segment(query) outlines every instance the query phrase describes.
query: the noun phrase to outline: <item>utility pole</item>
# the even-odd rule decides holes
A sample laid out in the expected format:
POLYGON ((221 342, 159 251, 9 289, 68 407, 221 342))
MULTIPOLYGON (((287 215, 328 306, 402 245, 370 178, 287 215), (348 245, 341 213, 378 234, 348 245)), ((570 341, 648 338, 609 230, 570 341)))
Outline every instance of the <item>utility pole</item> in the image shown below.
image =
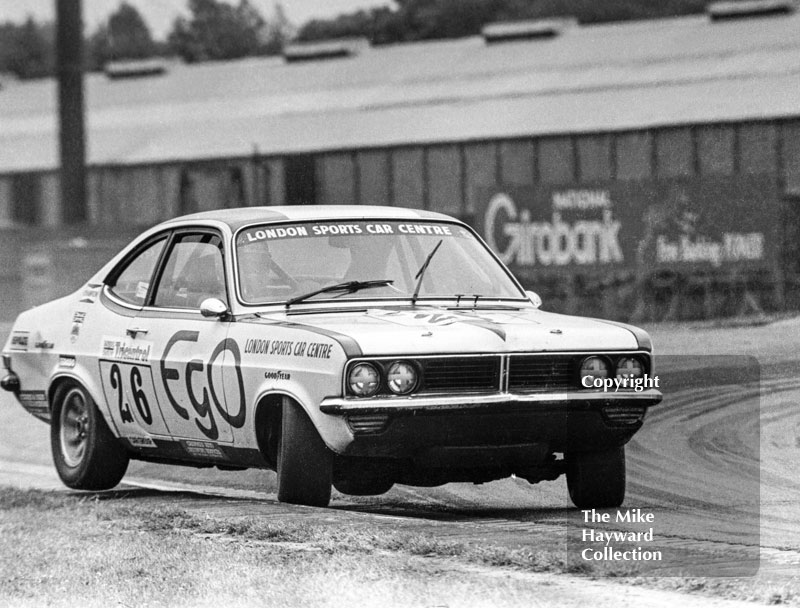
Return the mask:
POLYGON ((72 224, 84 222, 87 218, 85 172, 85 146, 83 80, 83 37, 81 0, 54 0, 56 7, 56 47, 59 105, 59 143, 62 222, 72 224))

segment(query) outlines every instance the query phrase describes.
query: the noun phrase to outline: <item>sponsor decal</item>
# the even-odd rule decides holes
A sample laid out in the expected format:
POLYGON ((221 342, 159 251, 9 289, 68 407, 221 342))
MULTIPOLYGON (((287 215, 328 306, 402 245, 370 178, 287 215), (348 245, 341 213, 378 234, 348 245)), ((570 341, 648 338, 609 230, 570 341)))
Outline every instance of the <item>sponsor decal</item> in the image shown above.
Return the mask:
POLYGON ((81 295, 80 302, 89 303, 94 303, 99 295, 101 287, 101 285, 97 284, 91 284, 86 286, 81 295))
POLYGON ((246 415, 246 398, 241 367, 241 354, 239 346, 233 339, 227 338, 218 343, 207 361, 193 359, 182 365, 169 361, 170 353, 182 343, 197 343, 199 336, 199 331, 182 330, 175 333, 167 342, 159 368, 168 402, 179 416, 185 420, 194 419, 197 427, 207 438, 217 440, 220 434, 214 411, 233 428, 240 428, 244 426, 246 415), (231 355, 234 365, 237 393, 230 393, 227 403, 232 406, 239 406, 235 414, 231 414, 220 399, 223 389, 214 383, 213 367, 226 351, 231 355), (196 392, 193 379, 196 375, 205 380, 201 393, 196 392))
POLYGON ((297 329, 306 331, 333 339, 343 350, 348 357, 356 357, 362 355, 360 347, 356 340, 350 336, 331 330, 308 324, 284 321, 270 321, 260 317, 256 323, 267 325, 273 325, 288 329, 297 329))
POLYGON ((323 343, 311 342, 305 351, 305 355, 307 358, 326 359, 330 359, 332 347, 332 345, 323 343))
POLYGON ((45 339, 34 342, 34 348, 42 350, 49 350, 54 348, 54 343, 45 339))
POLYGON ((293 238, 307 236, 309 235, 307 227, 302 226, 294 227, 294 226, 283 228, 267 228, 249 231, 244 235, 247 242, 279 239, 288 237, 293 238))
POLYGON ((72 327, 70 333, 70 342, 75 343, 79 337, 81 328, 85 320, 87 313, 84 311, 74 311, 72 319, 72 327))
POLYGON ((207 459, 227 460, 227 457, 218 445, 210 441, 188 440, 182 440, 180 443, 186 452, 192 456, 207 459))
POLYGON ((244 353, 249 354, 257 354, 273 356, 283 356, 300 357, 316 359, 330 359, 333 349, 333 344, 329 343, 283 340, 255 339, 249 339, 245 341, 244 353))
POLYGON ((151 342, 140 340, 133 341, 125 338, 103 336, 101 346, 102 357, 125 362, 142 363, 148 363, 153 344, 151 342))
POLYGON ((30 413, 38 417, 46 416, 49 417, 49 406, 46 394, 44 391, 19 391, 18 395, 18 399, 23 407, 30 413))
POLYGON ((268 354, 269 348, 270 340, 258 339, 249 339, 245 341, 244 354, 268 354))
POLYGON ((244 231, 238 238, 239 245, 264 241, 292 238, 359 235, 405 235, 412 234, 442 236, 455 236, 462 237, 469 236, 468 232, 460 228, 450 225, 425 222, 406 222, 392 221, 390 222, 365 222, 335 223, 331 222, 307 224, 273 226, 275 227, 264 226, 244 231))
POLYGON ((149 283, 147 282, 140 281, 137 285, 135 296, 138 299, 144 300, 146 298, 149 287, 149 283))
POLYGON ((291 374, 287 372, 279 371, 267 371, 264 375, 265 379, 272 380, 291 380, 291 374))
POLYGON ((133 448, 157 448, 157 446, 153 440, 153 439, 147 436, 124 436, 123 438, 129 442, 133 448))
POLYGON ((30 332, 26 331, 13 331, 11 337, 10 350, 17 351, 27 351, 29 346, 30 332))
POLYGON ((507 335, 501 324, 485 315, 478 315, 472 311, 461 313, 455 312, 451 313, 425 312, 388 311, 376 313, 384 319, 408 327, 413 327, 423 324, 441 327, 458 323, 470 325, 492 332, 504 341, 507 335))
POLYGON ((74 356, 60 355, 59 360, 58 366, 61 368, 72 369, 76 366, 76 359, 74 356))

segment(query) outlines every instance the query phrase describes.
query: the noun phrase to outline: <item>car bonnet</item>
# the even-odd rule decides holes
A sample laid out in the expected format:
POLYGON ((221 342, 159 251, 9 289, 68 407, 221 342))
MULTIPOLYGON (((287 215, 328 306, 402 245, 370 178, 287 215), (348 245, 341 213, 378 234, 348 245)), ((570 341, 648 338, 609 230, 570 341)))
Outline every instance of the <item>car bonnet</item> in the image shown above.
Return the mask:
POLYGON ((493 352, 610 351, 638 349, 640 345, 632 330, 598 320, 554 314, 529 308, 508 311, 495 309, 487 310, 464 309, 460 310, 421 306, 401 309, 372 308, 351 311, 315 312, 288 315, 281 313, 266 315, 251 321, 274 325, 286 325, 348 338, 357 343, 363 355, 404 354, 486 353, 493 352))

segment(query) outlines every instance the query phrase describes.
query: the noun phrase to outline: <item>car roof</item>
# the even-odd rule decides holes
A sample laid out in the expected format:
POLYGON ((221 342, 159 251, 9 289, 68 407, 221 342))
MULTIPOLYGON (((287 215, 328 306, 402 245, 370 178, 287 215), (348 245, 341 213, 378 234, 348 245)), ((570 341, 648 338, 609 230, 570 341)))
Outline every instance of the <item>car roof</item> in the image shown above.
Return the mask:
POLYGON ((260 223, 279 223, 289 221, 384 219, 389 220, 445 220, 454 221, 452 217, 437 212, 396 207, 357 205, 309 205, 305 206, 279 206, 245 207, 202 212, 178 217, 164 222, 160 226, 165 227, 177 224, 182 225, 202 221, 216 221, 227 224, 233 232, 243 226, 260 223))

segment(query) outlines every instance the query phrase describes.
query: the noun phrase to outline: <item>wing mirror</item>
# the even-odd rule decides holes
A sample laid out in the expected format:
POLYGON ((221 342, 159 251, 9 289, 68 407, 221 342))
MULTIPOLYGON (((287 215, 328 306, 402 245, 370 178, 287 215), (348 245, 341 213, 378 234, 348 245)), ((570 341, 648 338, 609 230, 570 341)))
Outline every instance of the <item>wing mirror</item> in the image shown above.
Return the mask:
POLYGON ((536 292, 530 291, 525 291, 526 294, 534 307, 538 309, 542 304, 542 300, 540 296, 536 292))
POLYGON ((200 306, 200 312, 203 317, 223 319, 227 317, 230 311, 225 303, 221 300, 217 298, 212 297, 203 300, 200 306))

